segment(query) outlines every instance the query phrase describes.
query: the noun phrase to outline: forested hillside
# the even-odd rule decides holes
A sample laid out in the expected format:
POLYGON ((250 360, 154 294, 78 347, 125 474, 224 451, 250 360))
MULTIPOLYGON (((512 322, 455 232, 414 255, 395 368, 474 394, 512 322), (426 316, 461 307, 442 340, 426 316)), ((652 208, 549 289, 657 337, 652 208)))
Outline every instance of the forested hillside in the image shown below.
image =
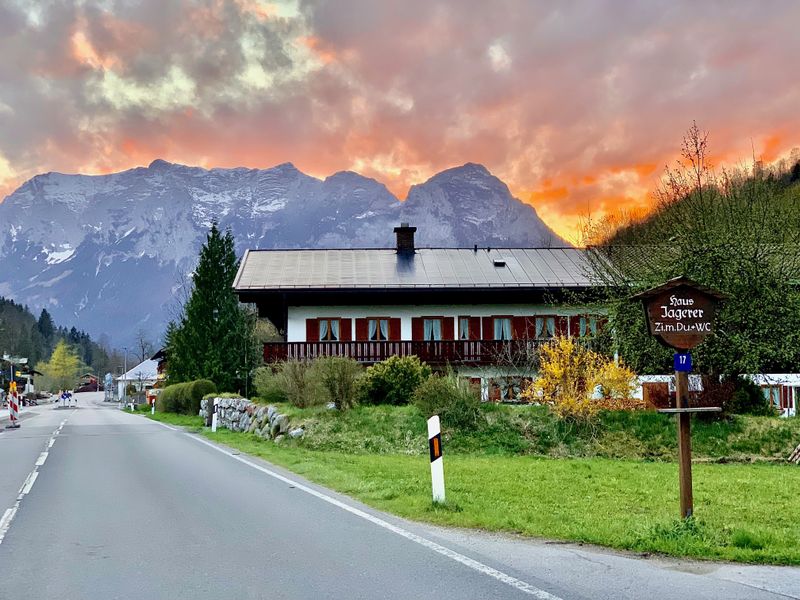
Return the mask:
POLYGON ((765 167, 759 163, 735 170, 713 169, 706 156, 706 135, 693 126, 684 140, 682 160, 675 169, 668 170, 655 193, 656 209, 644 219, 626 219, 624 215, 595 225, 587 239, 598 272, 610 289, 611 320, 615 333, 614 348, 638 373, 665 373, 671 370, 672 353, 648 335, 641 305, 629 300, 632 294, 682 275, 722 292, 727 296, 718 314, 716 334, 693 351, 697 368, 706 373, 771 373, 794 372, 800 362, 800 162, 765 167))
POLYGON ((42 310, 38 319, 26 307, 0 296, 0 353, 29 358, 29 365, 33 366, 49 359, 55 346, 60 340, 64 340, 73 350, 87 370, 102 375, 108 372, 114 373, 117 365, 124 364, 120 354, 91 339, 88 334, 75 328, 68 329, 55 324, 47 310, 42 310))

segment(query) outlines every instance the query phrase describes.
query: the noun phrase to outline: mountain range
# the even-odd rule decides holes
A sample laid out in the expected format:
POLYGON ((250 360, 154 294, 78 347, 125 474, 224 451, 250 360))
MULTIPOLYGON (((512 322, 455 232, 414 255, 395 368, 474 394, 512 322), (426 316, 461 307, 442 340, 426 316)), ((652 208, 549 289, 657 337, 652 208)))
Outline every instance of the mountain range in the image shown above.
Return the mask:
POLYGON ((79 327, 96 337, 105 333, 117 347, 130 343, 140 330, 156 341, 180 304, 202 243, 213 220, 232 231, 240 256, 246 248, 393 247, 393 227, 404 221, 418 227, 417 246, 446 247, 519 247, 568 246, 538 216, 533 208, 513 197, 506 185, 481 165, 470 163, 438 173, 422 184, 411 186, 406 201, 400 201, 382 183, 350 171, 338 172, 323 180, 304 174, 289 162, 267 169, 202 169, 156 160, 147 167, 96 176, 50 173, 34 176, 0 203, 0 294, 36 310, 46 308, 58 322, 79 327))

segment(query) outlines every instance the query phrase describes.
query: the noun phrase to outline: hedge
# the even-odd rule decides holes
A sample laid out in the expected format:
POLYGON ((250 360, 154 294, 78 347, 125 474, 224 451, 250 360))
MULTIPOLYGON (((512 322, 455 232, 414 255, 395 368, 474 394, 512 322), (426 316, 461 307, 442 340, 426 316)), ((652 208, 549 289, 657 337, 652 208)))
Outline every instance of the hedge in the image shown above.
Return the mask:
POLYGON ((212 394, 216 392, 216 386, 212 381, 204 379, 169 385, 159 395, 157 399, 157 409, 161 412, 169 412, 196 415, 199 413, 201 399, 208 394, 212 394))

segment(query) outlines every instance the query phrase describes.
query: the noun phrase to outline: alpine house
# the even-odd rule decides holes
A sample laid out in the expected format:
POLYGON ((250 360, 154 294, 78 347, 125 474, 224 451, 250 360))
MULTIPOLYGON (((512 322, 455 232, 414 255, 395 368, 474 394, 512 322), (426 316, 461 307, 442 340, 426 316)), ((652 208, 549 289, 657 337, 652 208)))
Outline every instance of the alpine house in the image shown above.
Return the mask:
POLYGON ((449 368, 481 385, 485 399, 514 396, 522 379, 531 376, 537 346, 557 335, 584 337, 595 335, 602 318, 575 304, 573 299, 594 288, 585 251, 571 248, 415 248, 415 228, 404 223, 394 229, 397 246, 386 249, 317 249, 247 250, 233 284, 241 302, 256 304, 260 316, 271 320, 283 337, 283 341, 264 344, 264 359, 268 363, 290 359, 311 359, 321 356, 347 356, 367 365, 394 356, 416 355, 434 368, 449 368))

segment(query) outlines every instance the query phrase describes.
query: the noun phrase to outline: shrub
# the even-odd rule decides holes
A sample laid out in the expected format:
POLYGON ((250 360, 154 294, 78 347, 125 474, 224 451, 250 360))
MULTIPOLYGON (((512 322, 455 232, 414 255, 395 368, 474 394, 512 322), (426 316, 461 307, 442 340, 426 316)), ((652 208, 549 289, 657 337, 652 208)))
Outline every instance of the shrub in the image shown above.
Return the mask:
POLYGON ((266 366, 255 369, 254 380, 254 384, 257 396, 262 401, 266 403, 272 403, 287 402, 288 399, 280 377, 272 367, 266 366))
POLYGON ((160 412, 169 412, 195 415, 199 413, 201 399, 206 395, 215 393, 216 387, 214 383, 209 380, 202 379, 189 382, 174 384, 168 386, 164 388, 157 398, 157 409, 160 412))
POLYGON ((538 378, 519 395, 524 401, 546 403, 559 418, 585 422, 594 420, 600 410, 625 410, 644 408, 644 402, 633 398, 636 385, 635 373, 623 365, 616 363, 611 359, 591 350, 573 338, 559 337, 550 343, 543 346, 540 351, 540 366, 538 378))
POLYGON ((419 385, 413 395, 413 401, 415 405, 426 418, 436 414, 440 415, 443 425, 459 429, 474 428, 478 423, 481 417, 480 406, 480 392, 475 387, 464 381, 451 376, 440 377, 434 376, 429 378, 419 385))
POLYGON ((289 360, 281 365, 277 377, 278 388, 283 391, 287 400, 296 407, 301 408, 321 404, 326 400, 321 384, 315 376, 311 363, 307 361, 289 360))
POLYGON ((338 410, 343 410, 351 408, 357 404, 358 381, 363 372, 362 368, 354 359, 343 357, 322 357, 314 361, 312 369, 314 377, 318 380, 324 390, 327 400, 333 402, 338 410))
POLYGON ((761 388, 750 379, 742 377, 737 377, 733 382, 734 389, 727 407, 725 407, 727 412, 738 414, 767 415, 774 415, 775 411, 773 407, 765 396, 761 388))
POLYGON ((384 361, 374 364, 367 369, 362 380, 360 388, 360 396, 363 402, 371 404, 380 404, 401 405, 409 403, 416 388, 431 375, 431 368, 414 356, 408 356, 404 357, 392 356, 384 361))

